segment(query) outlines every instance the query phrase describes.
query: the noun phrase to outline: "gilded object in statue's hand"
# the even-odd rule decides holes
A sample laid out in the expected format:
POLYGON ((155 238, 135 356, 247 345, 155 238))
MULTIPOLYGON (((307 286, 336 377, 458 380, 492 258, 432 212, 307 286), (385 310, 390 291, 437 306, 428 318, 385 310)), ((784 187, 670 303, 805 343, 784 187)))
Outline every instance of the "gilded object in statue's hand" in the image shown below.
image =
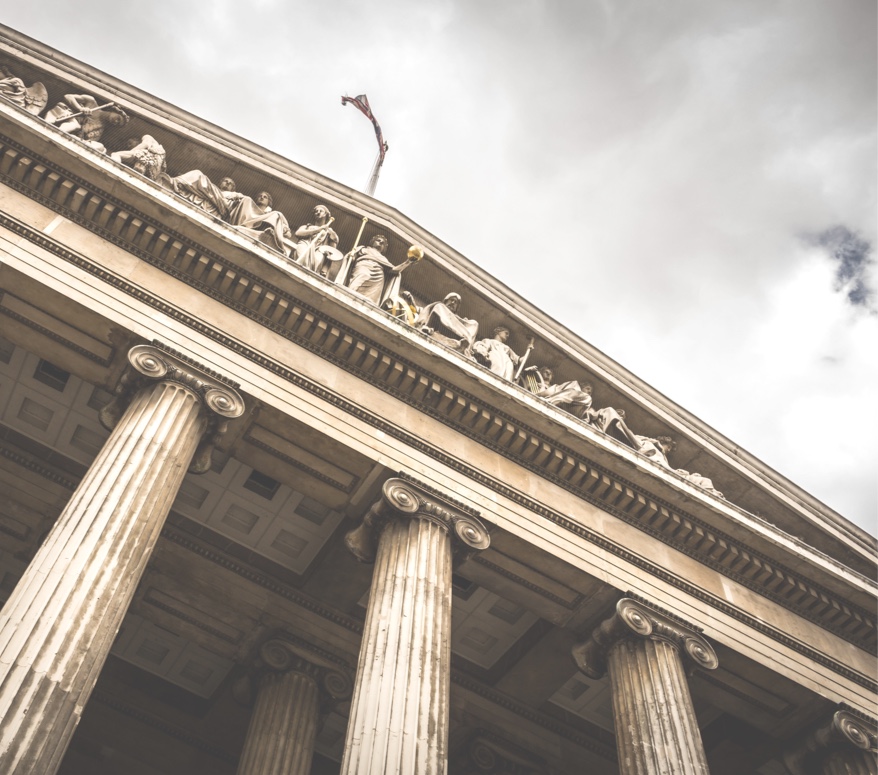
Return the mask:
POLYGON ((423 247, 419 245, 411 245, 407 252, 407 256, 410 260, 415 261, 420 261, 424 257, 425 253, 423 247))

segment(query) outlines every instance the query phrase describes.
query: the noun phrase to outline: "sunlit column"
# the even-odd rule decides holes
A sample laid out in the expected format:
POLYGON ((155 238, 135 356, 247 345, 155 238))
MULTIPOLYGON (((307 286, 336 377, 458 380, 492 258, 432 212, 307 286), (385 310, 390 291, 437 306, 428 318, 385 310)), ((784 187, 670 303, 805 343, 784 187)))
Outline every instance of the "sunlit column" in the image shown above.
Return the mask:
POLYGON ((612 689, 614 720, 620 775, 707 775, 709 771, 683 664, 684 657, 703 669, 714 669, 717 665, 716 655, 709 643, 690 626, 641 602, 628 598, 619 601, 614 614, 596 629, 589 640, 574 647, 573 654, 579 668, 591 678, 599 678, 608 671, 612 689))
POLYGON ((124 616, 179 487, 202 442, 197 458, 203 467, 212 436, 227 419, 242 415, 244 406, 239 394, 223 381, 155 346, 137 345, 127 355, 131 367, 120 384, 116 400, 101 412, 101 420, 114 429, 0 613, 0 771, 6 775, 52 775, 57 769, 124 616))
POLYGON ((341 771, 342 775, 398 775, 443 775, 446 769, 449 715, 452 555, 456 548, 465 551, 482 550, 490 544, 487 530, 471 510, 402 479, 392 479, 384 484, 381 500, 372 507, 361 526, 347 535, 348 546, 358 558, 375 564, 341 771))

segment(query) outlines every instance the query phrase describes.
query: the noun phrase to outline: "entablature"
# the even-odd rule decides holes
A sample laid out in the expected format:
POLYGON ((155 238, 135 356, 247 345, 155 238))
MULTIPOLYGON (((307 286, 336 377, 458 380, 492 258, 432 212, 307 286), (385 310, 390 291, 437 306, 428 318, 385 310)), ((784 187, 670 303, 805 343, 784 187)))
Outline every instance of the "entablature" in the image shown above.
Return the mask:
MULTIPOLYGON (((0 105, 8 124, 0 161, 0 175, 9 186, 180 281, 472 439, 731 578, 868 650, 875 649, 874 585, 859 574, 875 559, 845 524, 831 524, 807 503, 807 496, 749 460, 718 435, 709 433, 695 420, 392 209, 273 156, 92 71, 41 61, 31 53, 31 72, 56 77, 55 89, 77 87, 111 95, 135 116, 129 131, 153 131, 173 153, 218 175, 224 162, 242 179, 283 188, 285 211, 302 215, 317 201, 328 201, 339 213, 339 236, 351 239, 365 216, 391 235, 392 248, 400 254, 411 241, 425 244, 429 258, 412 274, 412 293, 428 301, 430 288, 465 289, 470 310, 483 324, 511 320, 540 339, 540 351, 565 377, 587 373, 598 389, 612 395, 613 405, 626 405, 631 424, 656 435, 668 427, 681 434, 679 453, 713 476, 731 500, 720 500, 581 420, 453 352, 337 284, 310 273, 176 197, 151 181, 12 106, 0 105), (808 537, 818 550, 788 533, 793 529, 808 537), (806 558, 808 574, 792 568, 806 558), (752 514, 758 503, 765 518, 752 514)), ((52 238, 16 218, 4 220, 4 227, 130 293, 143 292, 52 238)), ((221 345, 243 350, 233 337, 213 331, 221 345)), ((249 352, 250 359, 272 366, 259 352, 249 352)), ((199 322, 175 310, 186 325, 199 322)), ((162 301, 155 288, 151 300, 162 301)))

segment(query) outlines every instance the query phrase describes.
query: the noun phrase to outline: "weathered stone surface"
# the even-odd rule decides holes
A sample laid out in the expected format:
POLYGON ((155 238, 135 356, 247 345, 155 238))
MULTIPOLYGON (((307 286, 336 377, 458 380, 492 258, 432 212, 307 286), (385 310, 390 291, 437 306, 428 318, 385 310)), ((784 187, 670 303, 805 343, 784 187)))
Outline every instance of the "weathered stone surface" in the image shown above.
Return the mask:
POLYGON ((383 486, 383 497, 370 511, 363 527, 352 533, 349 542, 359 559, 368 559, 374 546, 375 565, 341 772, 347 775, 358 773, 408 773, 412 775, 440 775, 446 771, 447 760, 450 669, 452 537, 470 549, 484 549, 489 543, 488 533, 478 519, 400 479, 391 479, 383 486), (365 540, 369 534, 378 534, 377 541, 365 540))
POLYGON ((589 641, 574 647, 573 654, 579 668, 590 677, 599 677, 605 670, 609 673, 612 689, 618 760, 621 775, 708 775, 708 767, 680 652, 702 668, 711 669, 717 666, 716 656, 711 646, 691 628, 635 600, 623 598, 617 605, 615 614, 599 626, 589 641))
POLYGON ((136 377, 148 379, 149 385, 136 391, 112 433, 7 602, 0 619, 0 772, 50 775, 56 771, 114 639, 170 507, 206 427, 210 410, 228 417, 242 414, 243 402, 232 389, 151 346, 137 346, 128 355, 136 377))

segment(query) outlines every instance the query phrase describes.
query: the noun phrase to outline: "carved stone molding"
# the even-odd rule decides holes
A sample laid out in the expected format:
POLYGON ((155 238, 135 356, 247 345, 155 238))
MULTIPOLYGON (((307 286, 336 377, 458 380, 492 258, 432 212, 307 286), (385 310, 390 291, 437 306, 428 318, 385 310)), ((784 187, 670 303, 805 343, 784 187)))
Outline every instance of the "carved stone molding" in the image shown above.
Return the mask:
POLYGON ((538 757, 512 743, 485 730, 479 730, 457 759, 454 771, 464 775, 545 775, 548 771, 543 761, 538 757))
POLYGON ((857 775, 873 775, 878 769, 876 758, 878 751, 878 721, 842 706, 832 716, 828 723, 824 723, 788 750, 783 756, 784 765, 792 775, 828 775, 837 771, 857 775))
POLYGON ((199 397, 203 407, 208 413, 209 423, 188 470, 196 474, 206 473, 210 468, 213 449, 228 427, 228 420, 239 417, 243 414, 245 406, 243 400, 231 382, 177 353, 158 342, 136 345, 127 352, 129 365, 116 386, 112 400, 99 411, 99 420, 109 430, 113 430, 136 392, 151 381, 162 381, 175 383, 183 386, 199 397))
POLYGON ((613 615, 596 628, 589 639, 575 646, 572 651, 574 659, 579 669, 589 677, 595 679, 601 678, 607 670, 607 654, 614 645, 625 639, 642 638, 665 641, 673 645, 692 664, 703 669, 711 670, 718 666, 718 660, 714 649, 699 633, 697 629, 670 615, 630 597, 619 600, 613 615))
POLYGON ((378 541, 383 526, 391 519, 417 519, 429 521, 440 526, 451 535, 453 549, 459 561, 470 553, 486 549, 490 544, 490 537, 487 529, 475 512, 435 493, 407 479, 396 477, 386 481, 382 488, 382 496, 370 509, 359 526, 346 535, 346 545, 358 560, 369 563, 374 562, 377 553, 378 541))
POLYGON ((351 671, 308 648, 279 634, 268 639, 259 648, 245 676, 234 684, 233 693, 237 701, 248 705, 253 702, 260 680, 266 675, 296 672, 309 677, 316 683, 319 690, 321 711, 328 712, 337 702, 347 699, 351 696, 353 685, 353 677, 351 671))

